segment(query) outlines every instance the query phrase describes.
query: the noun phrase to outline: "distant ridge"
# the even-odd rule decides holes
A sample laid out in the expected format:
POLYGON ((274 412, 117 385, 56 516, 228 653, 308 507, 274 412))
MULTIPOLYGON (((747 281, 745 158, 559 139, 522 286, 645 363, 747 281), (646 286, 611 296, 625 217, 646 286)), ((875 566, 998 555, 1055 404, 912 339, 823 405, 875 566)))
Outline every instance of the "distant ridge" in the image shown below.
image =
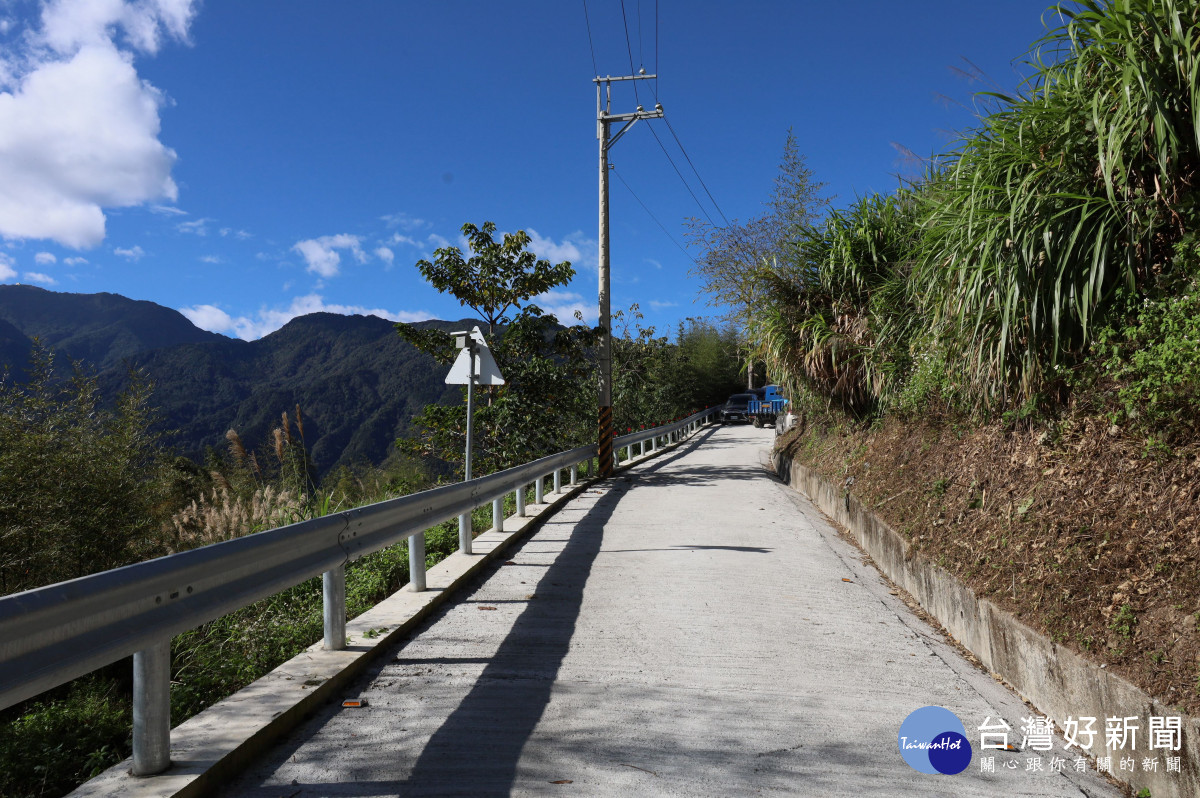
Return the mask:
MULTIPOLYGON (((225 449, 225 431, 235 428, 250 447, 265 447, 284 410, 291 415, 297 403, 304 414, 306 441, 320 475, 341 464, 383 461, 395 439, 408 431, 412 417, 428 403, 460 401, 460 389, 442 383, 449 366, 440 366, 396 335, 392 322, 375 317, 315 313, 293 319, 278 331, 250 343, 201 330, 175 310, 113 294, 72 294, 25 286, 1 285, 0 290, 0 363, 21 370, 35 335, 58 353, 95 370, 102 395, 110 400, 128 385, 129 366, 145 371, 154 385, 153 399, 180 452, 201 462, 208 447, 225 449)), ((478 321, 427 321, 415 325, 453 331, 478 321)))
POLYGON ((8 322, 28 339, 36 338, 71 359, 82 360, 100 370, 119 365, 124 358, 149 350, 187 343, 199 343, 222 339, 220 335, 199 329, 179 312, 148 301, 134 300, 112 293, 83 294, 56 292, 28 285, 0 285, 0 320, 8 322))

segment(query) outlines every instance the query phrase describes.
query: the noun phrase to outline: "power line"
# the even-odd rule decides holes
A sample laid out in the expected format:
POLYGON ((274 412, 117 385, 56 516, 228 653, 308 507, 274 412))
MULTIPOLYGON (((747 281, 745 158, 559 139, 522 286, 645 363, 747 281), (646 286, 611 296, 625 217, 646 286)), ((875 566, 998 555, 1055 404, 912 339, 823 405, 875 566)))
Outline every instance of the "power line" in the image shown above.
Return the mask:
POLYGON ((642 200, 616 169, 614 164, 613 172, 634 198, 650 217, 659 227, 673 244, 691 260, 695 265, 700 266, 692 256, 670 233, 667 229, 642 200))
POLYGON ((639 67, 645 67, 643 49, 642 22, 641 0, 638 0, 637 9, 638 22, 639 56, 639 67))
MULTIPOLYGON (((621 0, 621 7, 628 53, 630 66, 630 75, 636 75, 637 73, 633 64, 631 44, 624 0, 621 0)), ((637 89, 637 81, 634 81, 633 85, 636 101, 640 107, 641 104, 637 89)))
POLYGON ((594 47, 589 17, 587 11, 587 7, 586 0, 583 0, 583 9, 585 16, 585 21, 587 28, 589 43, 593 65, 593 74, 597 76, 599 75, 598 68, 596 63, 594 47))
POLYGON ((677 144, 705 191, 711 201, 728 226, 730 223, 706 185, 676 133, 671 125, 669 119, 664 119, 677 144))
POLYGON ((647 125, 648 128, 677 175, 704 215, 714 227, 719 227, 712 218, 697 196, 656 133, 653 125, 647 125))
MULTIPOLYGON (((697 171, 672 128, 672 133, 676 141, 692 168, 714 206, 725 221, 725 229, 731 233, 737 247, 743 249, 743 255, 751 262, 757 261, 755 254, 755 248, 746 241, 737 227, 730 222, 718 205, 697 171)), ((708 213, 692 188, 654 130, 654 125, 648 127, 665 155, 687 190, 713 228, 720 228, 708 213)))
MULTIPOLYGON (((655 0, 655 76, 661 74, 659 70, 659 0, 655 0)), ((657 76, 652 85, 652 89, 657 103, 658 100, 658 80, 657 76)))

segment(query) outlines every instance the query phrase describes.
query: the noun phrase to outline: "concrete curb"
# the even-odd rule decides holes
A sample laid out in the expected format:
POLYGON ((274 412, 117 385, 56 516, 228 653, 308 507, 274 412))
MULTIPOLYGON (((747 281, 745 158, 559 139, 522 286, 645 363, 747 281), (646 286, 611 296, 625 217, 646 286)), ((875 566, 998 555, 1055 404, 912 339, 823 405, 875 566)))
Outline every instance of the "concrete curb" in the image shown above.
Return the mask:
MULTIPOLYGON (((511 516, 504 520, 504 532, 488 531, 473 539, 473 555, 456 552, 427 570, 427 590, 417 593, 403 588, 347 624, 348 646, 342 651, 325 651, 320 641, 258 680, 174 728, 171 735, 171 767, 164 773, 149 777, 135 777, 131 775, 132 759, 126 759, 77 788, 70 795, 93 798, 161 798, 211 795, 327 701, 337 698, 379 655, 413 629, 473 576, 531 533, 546 518, 584 490, 602 482, 597 477, 564 486, 556 496, 548 485, 544 504, 527 504, 525 517, 511 516)), ((613 473, 617 475, 690 441, 689 437, 620 463, 613 473)))
POLYGON ((1183 798, 1200 795, 1200 719, 1182 715, 1182 748, 1176 752, 1149 748, 1149 717, 1179 715, 1117 675, 1042 636, 988 600, 979 598, 953 575, 918 554, 910 554, 907 541, 851 495, 806 466, 777 452, 773 456, 774 467, 784 483, 806 495, 820 510, 849 531, 874 561, 877 568, 906 590, 963 645, 978 657, 984 666, 1010 684, 1027 701, 1058 723, 1069 717, 1095 717, 1098 733, 1091 752, 1094 756, 1113 756, 1113 776, 1135 790, 1149 789, 1154 798, 1169 796, 1183 798), (1140 726, 1134 749, 1108 749, 1104 733, 1105 718, 1137 718, 1140 726), (1118 770, 1119 759, 1132 756, 1139 767, 1143 758, 1169 755, 1180 756, 1180 773, 1157 772, 1118 770))

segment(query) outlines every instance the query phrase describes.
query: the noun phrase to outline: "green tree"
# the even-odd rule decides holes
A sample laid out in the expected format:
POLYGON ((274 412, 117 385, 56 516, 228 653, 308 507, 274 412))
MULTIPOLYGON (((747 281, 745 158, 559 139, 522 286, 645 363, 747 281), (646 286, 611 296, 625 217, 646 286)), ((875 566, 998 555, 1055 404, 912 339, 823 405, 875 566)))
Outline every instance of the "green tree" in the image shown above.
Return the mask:
MULTIPOLYGON (((475 409, 473 473, 485 474, 589 442, 594 434, 596 369, 592 350, 598 338, 598 330, 581 325, 562 327, 555 317, 533 304, 524 306, 491 343, 494 357, 507 382, 498 388, 493 403, 475 409)), ((398 443, 404 452, 433 458, 452 465, 460 474, 464 456, 466 402, 453 405, 428 404, 415 419, 416 435, 398 443)))
POLYGON ((752 381, 753 371, 749 364, 752 349, 746 329, 763 300, 766 284, 764 273, 771 263, 789 260, 793 242, 800 236, 802 230, 817 222, 831 201, 823 195, 825 184, 818 182, 799 150, 795 135, 789 130, 779 168, 765 213, 744 222, 733 221, 722 227, 694 217, 687 222, 690 244, 702 251, 691 274, 699 279, 710 305, 725 309, 724 319, 742 331, 742 345, 747 357, 747 382, 752 381))
POLYGON ((679 357, 683 372, 679 380, 679 401, 688 411, 723 403, 729 395, 738 392, 741 388, 737 358, 738 344, 738 330, 730 323, 719 325, 705 319, 689 318, 679 324, 676 336, 676 345, 680 352, 679 357))
POLYGON ((471 308, 488 324, 489 334, 493 334, 497 325, 508 321, 505 314, 511 309, 518 309, 521 303, 558 286, 567 284, 575 274, 569 261, 553 264, 525 249, 532 240, 524 230, 504 234, 502 243, 494 241, 495 223, 487 221, 480 228, 468 222, 460 229, 474 254, 466 260, 458 246, 436 249, 434 263, 423 259, 416 264, 422 275, 440 292, 453 294, 465 307, 471 308))
POLYGON ((629 310, 614 314, 613 358, 614 386, 614 424, 620 432, 652 427, 686 415, 698 409, 724 402, 728 396, 740 389, 737 355, 738 333, 731 324, 720 328, 704 320, 690 319, 680 324, 674 342, 667 336, 660 336, 654 326, 642 327, 643 316, 635 303, 629 310))
MULTIPOLYGON (((528 300, 555 287, 568 284, 575 274, 570 262, 553 264, 525 250, 531 239, 524 231, 504 235, 502 245, 494 241, 495 224, 487 221, 480 228, 468 223, 461 228, 475 254, 467 260, 456 246, 438 249, 434 263, 419 261, 416 266, 437 290, 450 294, 482 317, 489 327, 489 346, 507 382, 492 392, 487 406, 476 409, 474 473, 486 473, 580 444, 590 438, 595 406, 595 369, 591 352, 599 331, 579 324, 567 327, 528 300)), ((403 450, 459 466, 464 457, 465 405, 427 405, 416 418, 417 435, 399 443, 403 450)), ((456 356, 446 334, 399 323, 395 329, 410 343, 444 363, 456 356)))
POLYGON ((55 381, 52 352, 36 341, 30 357, 28 381, 19 388, 6 379, 0 382, 0 593, 16 592, 124 565, 159 552, 164 509, 163 449, 153 428, 149 386, 137 376, 112 410, 100 406, 95 382, 76 365, 70 381, 55 381))

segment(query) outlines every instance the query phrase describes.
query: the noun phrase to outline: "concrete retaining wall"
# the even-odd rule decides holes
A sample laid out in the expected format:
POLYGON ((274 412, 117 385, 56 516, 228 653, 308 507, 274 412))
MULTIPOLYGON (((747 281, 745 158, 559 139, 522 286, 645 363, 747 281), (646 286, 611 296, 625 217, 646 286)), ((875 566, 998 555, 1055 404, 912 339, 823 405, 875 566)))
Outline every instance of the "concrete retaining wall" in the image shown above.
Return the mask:
MULTIPOLYGON (((1065 718, 1095 717, 1098 733, 1090 753, 1097 757, 1112 756, 1113 775, 1136 790, 1148 788, 1154 798, 1173 796, 1192 798, 1200 794, 1200 719, 1183 716, 1182 748, 1177 752, 1149 748, 1149 717, 1179 715, 1125 680, 1044 637, 986 599, 982 599, 950 573, 917 554, 910 555, 908 543, 855 498, 810 469, 777 453, 774 457, 775 468, 785 483, 808 496, 820 510, 849 530, 883 573, 906 590, 964 646, 973 652, 988 669, 1008 682, 1023 698, 1060 726, 1065 718), (1134 749, 1105 749, 1105 718, 1137 718, 1140 726, 1134 749), (1180 772, 1165 773, 1165 756, 1180 756, 1180 772), (1134 757, 1136 771, 1119 770, 1121 757, 1134 757), (1142 759, 1148 757, 1158 759, 1158 771, 1143 771, 1142 759)), ((1019 725, 1014 730, 1019 744, 1019 725)))

